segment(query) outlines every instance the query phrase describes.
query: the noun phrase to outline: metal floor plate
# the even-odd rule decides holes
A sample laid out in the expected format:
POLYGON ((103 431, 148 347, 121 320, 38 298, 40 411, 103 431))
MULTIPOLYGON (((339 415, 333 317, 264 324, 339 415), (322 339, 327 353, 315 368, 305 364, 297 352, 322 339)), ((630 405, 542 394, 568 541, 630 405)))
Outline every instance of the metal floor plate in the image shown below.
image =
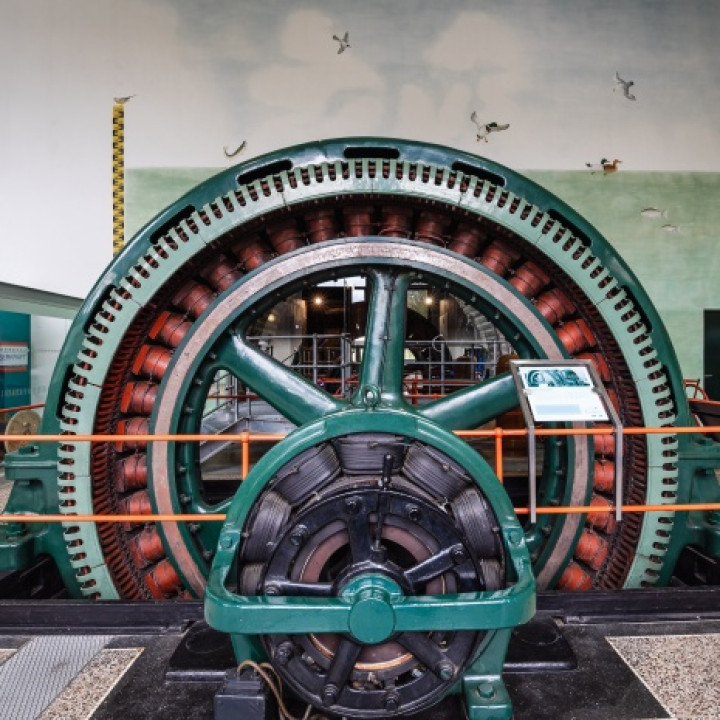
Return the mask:
POLYGON ((8 720, 34 720, 105 645, 112 637, 107 635, 91 636, 41 636, 33 638, 0 667, 0 715, 8 720))

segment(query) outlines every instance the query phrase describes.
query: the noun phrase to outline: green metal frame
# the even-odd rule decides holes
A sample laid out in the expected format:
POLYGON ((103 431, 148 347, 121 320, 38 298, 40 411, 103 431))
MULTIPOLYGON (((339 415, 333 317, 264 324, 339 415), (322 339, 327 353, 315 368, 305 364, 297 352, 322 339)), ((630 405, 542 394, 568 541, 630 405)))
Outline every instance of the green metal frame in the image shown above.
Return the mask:
POLYGON ((358 393, 353 407, 297 429, 257 463, 234 497, 222 529, 205 596, 205 618, 212 627, 230 634, 238 659, 262 659, 262 651, 252 637, 279 631, 290 634, 321 633, 349 634, 364 644, 383 642, 395 632, 445 630, 490 630, 467 673, 453 690, 464 693, 469 716, 475 720, 512 717, 510 700, 501 678, 510 629, 529 620, 535 613, 535 582, 523 531, 513 510, 511 502, 487 463, 461 440, 443 428, 415 414, 393 408, 367 407, 365 397, 358 393), (452 457, 465 468, 488 499, 496 515, 508 560, 509 586, 499 591, 404 597, 395 584, 380 576, 360 576, 340 597, 324 598, 237 595, 228 588, 243 538, 243 530, 250 511, 276 472, 304 450, 334 438, 361 432, 399 434, 428 444, 452 457))
MULTIPOLYGON (((171 275, 222 234, 249 221, 296 204, 332 196, 354 196, 365 192, 399 197, 411 195, 458 206, 469 213, 488 218, 517 233, 574 280, 587 297, 594 299, 601 314, 620 342, 631 373, 638 386, 644 421, 647 426, 668 426, 669 433, 648 439, 649 475, 648 502, 668 503, 668 512, 646 516, 626 587, 666 583, 683 545, 700 544, 716 555, 720 544, 716 515, 701 512, 673 514, 673 502, 717 501, 719 493, 713 470, 720 465, 718 447, 691 436, 673 436, 671 426, 692 424, 679 367, 663 324, 636 278, 603 237, 590 224, 555 196, 513 171, 477 156, 423 143, 373 138, 349 138, 308 144, 259 157, 215 176, 185 195, 145 226, 115 259, 91 291, 68 334, 50 387, 41 432, 92 433, 98 397, 110 362, 132 320, 171 275), (89 382, 81 389, 66 380, 84 359, 83 348, 95 348, 94 338, 101 337, 104 345, 90 370, 81 370, 89 382), (617 286, 642 317, 638 328, 628 331, 627 306, 620 311, 607 300, 607 289, 617 286), (123 306, 110 324, 101 314, 111 296, 123 306), (76 410, 60 412, 67 392, 81 391, 76 410), (235 209, 216 218, 210 205, 224 197, 235 209), (388 176, 369 171, 372 157, 389 164, 388 176), (175 227, 183 227, 188 239, 180 243, 175 227), (658 400, 672 409, 669 415, 658 412, 658 400), (166 249, 166 256, 156 255, 153 242, 166 249), (342 178, 342 163, 352 168, 348 178, 342 178), (210 221, 205 225, 197 212, 204 209, 210 221), (555 240, 557 228, 566 228, 560 241, 555 240), (274 177, 283 182, 283 191, 276 190, 274 177), (158 267, 146 263, 145 256, 151 256, 158 267), (646 364, 654 359, 657 365, 649 371, 646 364), (236 193, 244 199, 241 207, 234 198, 236 193), (397 180, 395 167, 405 170, 397 180), (187 220, 192 219, 197 229, 190 229, 187 220), (464 190, 459 179, 469 180, 464 190), (551 222, 550 232, 542 231, 551 222)), ((7 456, 7 476, 16 482, 5 512, 92 512, 91 474, 86 443, 60 447, 44 444, 7 456), (69 462, 76 473, 69 487, 63 479, 69 462), (77 502, 71 509, 64 505, 69 495, 77 502)), ((64 526, 6 523, 0 529, 0 568, 26 567, 37 554, 51 553, 73 595, 98 594, 107 600, 118 596, 103 559, 95 528, 75 526, 70 517, 64 526)))

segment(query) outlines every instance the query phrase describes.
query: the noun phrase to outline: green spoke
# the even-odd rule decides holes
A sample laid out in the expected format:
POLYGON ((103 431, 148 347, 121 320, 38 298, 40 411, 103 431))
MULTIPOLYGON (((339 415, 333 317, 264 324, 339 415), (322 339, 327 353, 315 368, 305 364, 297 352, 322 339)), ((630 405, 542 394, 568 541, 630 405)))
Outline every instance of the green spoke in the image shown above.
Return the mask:
POLYGON ((201 506, 197 505, 193 510, 198 511, 211 515, 216 514, 227 514, 233 498, 231 496, 217 503, 211 504, 204 504, 201 506))
POLYGON ((366 389, 373 387, 378 388, 383 403, 390 406, 400 404, 402 396, 403 355, 404 351, 407 289, 411 278, 409 273, 400 273, 384 270, 374 270, 369 273, 371 292, 366 327, 364 350, 359 380, 359 390, 354 402, 364 401, 366 389))
POLYGON ((293 371, 272 358, 261 350, 249 344, 242 338, 235 335, 228 335, 226 340, 217 347, 217 363, 227 369, 285 417, 297 425, 303 425, 340 410, 346 407, 346 403, 333 397, 293 371))
POLYGON ((426 418, 435 422, 450 430, 466 430, 475 428, 516 407, 519 403, 515 383, 511 375, 508 373, 497 376, 482 383, 456 392, 448 396, 424 405, 419 412, 426 418))

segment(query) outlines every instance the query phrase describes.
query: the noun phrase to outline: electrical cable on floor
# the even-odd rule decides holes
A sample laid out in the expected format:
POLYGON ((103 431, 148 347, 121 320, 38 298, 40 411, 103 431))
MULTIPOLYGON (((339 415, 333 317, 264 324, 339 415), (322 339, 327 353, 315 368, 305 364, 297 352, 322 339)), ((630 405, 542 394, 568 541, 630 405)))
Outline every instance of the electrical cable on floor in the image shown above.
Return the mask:
POLYGON ((279 716, 279 720, 327 720, 326 716, 316 713, 311 715, 313 709, 313 705, 308 705, 302 717, 297 718, 291 714, 285 705, 282 698, 282 680, 273 666, 269 663, 260 663, 250 660, 246 660, 238 665, 238 672, 249 667, 261 677, 268 687, 274 696, 278 704, 279 716))

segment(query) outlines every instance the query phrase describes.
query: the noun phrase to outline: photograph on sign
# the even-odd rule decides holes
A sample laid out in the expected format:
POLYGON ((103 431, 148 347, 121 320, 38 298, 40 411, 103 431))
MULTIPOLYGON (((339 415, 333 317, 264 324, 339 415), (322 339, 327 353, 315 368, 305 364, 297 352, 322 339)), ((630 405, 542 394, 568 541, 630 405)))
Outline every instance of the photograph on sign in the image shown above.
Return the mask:
POLYGON ((529 406, 535 421, 606 421, 610 418, 596 389, 586 366, 569 366, 525 365, 518 368, 520 377, 529 406))

